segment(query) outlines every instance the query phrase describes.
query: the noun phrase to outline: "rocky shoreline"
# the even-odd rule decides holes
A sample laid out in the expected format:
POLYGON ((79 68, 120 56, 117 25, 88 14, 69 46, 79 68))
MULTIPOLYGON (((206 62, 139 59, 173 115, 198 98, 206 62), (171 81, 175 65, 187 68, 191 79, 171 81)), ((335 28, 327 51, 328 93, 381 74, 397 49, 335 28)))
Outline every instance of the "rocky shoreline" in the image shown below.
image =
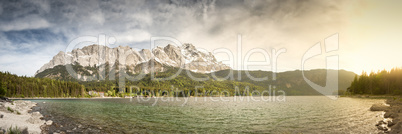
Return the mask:
POLYGON ((42 133, 61 133, 59 134, 68 133, 112 133, 99 126, 94 126, 94 125, 77 122, 77 119, 72 119, 74 118, 64 115, 60 115, 48 112, 46 103, 38 103, 38 105, 32 108, 33 113, 34 112, 39 112, 43 114, 44 115, 43 119, 46 120, 51 120, 54 122, 50 125, 46 125, 42 126, 41 125, 42 133))
POLYGON ((9 128, 13 128, 17 127, 18 131, 24 134, 44 134, 51 133, 55 134, 75 133, 111 133, 106 131, 105 131, 100 127, 82 124, 76 122, 72 119, 65 117, 57 116, 55 117, 46 111, 44 107, 44 104, 40 103, 39 104, 34 102, 21 100, 13 101, 0 100, 0 134, 5 133, 10 133, 9 128))
POLYGON ((369 109, 372 111, 384 111, 384 120, 379 121, 376 125, 378 129, 383 131, 384 133, 388 133, 393 134, 402 133, 402 100, 398 98, 391 98, 393 99, 388 99, 387 98, 386 103, 379 104, 375 104, 369 109))
POLYGON ((22 133, 37 134, 43 133, 43 130, 40 128, 45 128, 45 127, 53 124, 54 123, 50 120, 45 121, 43 117, 40 113, 41 112, 33 112, 32 109, 34 107, 38 104, 37 103, 29 101, 17 100, 19 101, 11 101, 4 99, 3 98, 0 102, 0 133, 10 133, 9 127, 10 128, 17 128, 13 131, 18 131, 22 133))

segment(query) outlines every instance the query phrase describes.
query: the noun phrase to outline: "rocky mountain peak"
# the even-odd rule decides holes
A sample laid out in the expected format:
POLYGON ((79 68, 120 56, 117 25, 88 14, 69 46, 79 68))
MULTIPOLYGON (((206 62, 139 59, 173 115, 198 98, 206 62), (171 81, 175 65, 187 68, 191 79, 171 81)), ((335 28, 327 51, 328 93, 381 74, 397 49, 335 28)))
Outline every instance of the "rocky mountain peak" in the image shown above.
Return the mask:
POLYGON ((80 49, 75 49, 70 52, 59 52, 50 62, 45 64, 38 70, 36 74, 59 65, 75 64, 77 63, 85 67, 89 66, 90 67, 98 66, 107 63, 111 65, 118 66, 121 68, 130 67, 130 68, 126 69, 134 73, 143 72, 149 72, 149 68, 145 68, 143 67, 139 68, 135 66, 142 65, 148 65, 149 62, 156 62, 161 65, 159 70, 163 72, 163 66, 167 66, 178 67, 191 70, 195 72, 206 73, 231 68, 217 61, 212 53, 208 52, 207 53, 199 51, 191 44, 184 44, 181 46, 177 46, 169 44, 164 47, 157 47, 151 50, 147 49, 142 49, 141 51, 137 51, 133 49, 128 46, 119 46, 114 48, 110 48, 106 46, 95 45, 86 46, 80 49), (131 67, 136 68, 132 70, 131 67), (115 65, 116 62, 119 65, 115 65), (148 71, 141 71, 146 70, 148 71))
POLYGON ((170 44, 168 44, 164 49, 164 51, 170 59, 171 60, 178 66, 180 66, 184 65, 184 58, 182 54, 181 55, 181 51, 180 48, 170 44))
POLYGON ((184 43, 182 46, 183 49, 191 50, 195 50, 196 49, 194 45, 188 43, 184 43))

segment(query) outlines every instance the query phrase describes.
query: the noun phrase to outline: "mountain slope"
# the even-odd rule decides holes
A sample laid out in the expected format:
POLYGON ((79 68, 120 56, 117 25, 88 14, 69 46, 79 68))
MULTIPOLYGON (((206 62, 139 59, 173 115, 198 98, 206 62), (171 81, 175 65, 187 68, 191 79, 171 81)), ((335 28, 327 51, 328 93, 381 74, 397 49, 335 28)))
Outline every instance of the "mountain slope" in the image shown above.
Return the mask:
MULTIPOLYGON (((268 71, 248 71, 249 77, 245 71, 232 70, 227 66, 217 61, 212 53, 202 52, 198 50, 191 44, 185 44, 182 46, 167 45, 166 47, 160 47, 150 50, 144 49, 140 51, 136 51, 128 47, 109 48, 104 46, 94 45, 88 46, 81 49, 75 49, 71 52, 61 52, 39 70, 35 76, 39 78, 49 78, 70 81, 76 81, 85 85, 90 90, 105 91, 113 87, 118 87, 123 84, 127 87, 135 85, 145 89, 156 90, 166 89, 172 86, 177 86, 180 88, 193 89, 197 86, 203 86, 207 89, 216 90, 221 90, 226 89, 232 92, 236 86, 244 87, 248 86, 255 90, 259 91, 272 89, 273 90, 281 90, 285 91, 287 95, 319 95, 319 93, 308 85, 304 79, 301 71, 298 70, 285 72, 276 73, 276 80, 272 80, 272 72, 268 71), (154 71, 154 75, 160 78, 169 77, 175 74, 180 68, 184 69, 178 76, 171 80, 165 81, 159 81, 151 80, 150 71, 154 71), (144 74, 144 78, 135 81, 129 80, 127 76, 138 76, 144 74), (65 67, 70 66, 77 73, 74 75, 70 75, 65 67), (260 78, 268 76, 268 80, 256 81, 250 77, 260 78), (207 79, 204 81, 198 81, 190 76, 207 79), (123 78, 125 83, 120 83, 123 78), (187 71, 189 71, 190 77, 187 71)), ((325 86, 326 82, 327 70, 323 69, 305 71, 305 77, 315 83, 321 86, 325 86)), ((356 74, 345 70, 338 70, 338 89, 345 90, 350 86, 353 79, 356 74)), ((337 70, 329 70, 330 72, 337 71, 337 70)))
MULTIPOLYGON (((251 79, 251 78, 247 76, 246 71, 226 70, 221 70, 210 74, 211 78, 213 73, 215 79, 223 79, 229 76, 233 76, 231 79, 235 81, 251 83, 252 84, 263 87, 267 89, 274 86, 278 89, 283 90, 289 95, 318 95, 320 94, 309 85, 307 84, 302 75, 302 71, 298 70, 276 73, 276 80, 273 80, 272 72, 268 71, 248 71, 250 75, 255 78, 259 78, 268 77, 268 80, 259 81, 255 81, 251 79), (232 71, 234 75, 229 75, 232 71), (238 79, 239 74, 242 76, 238 79)), ((327 70, 323 69, 317 69, 313 70, 309 70, 305 71, 306 78, 317 84, 321 86, 325 86, 326 82, 327 70)), ((346 91, 346 90, 350 85, 353 79, 356 74, 352 72, 343 70, 328 70, 331 71, 338 71, 338 89, 346 91)))
MULTIPOLYGON (((269 80, 259 81, 255 81, 248 77, 245 71, 227 70, 223 70, 212 73, 197 73, 189 71, 190 75, 196 78, 203 78, 207 80, 203 81, 198 81, 192 78, 187 74, 187 70, 183 70, 178 76, 171 80, 165 81, 161 81, 151 80, 150 74, 145 75, 142 79, 135 81, 125 79, 125 86, 130 86, 134 85, 146 89, 169 89, 171 85, 177 87, 180 89, 193 89, 197 86, 203 86, 209 90, 227 90, 233 93, 235 86, 239 86, 242 90, 246 86, 253 87, 251 88, 260 91, 269 90, 270 85, 272 90, 281 90, 285 91, 286 95, 321 95, 308 85, 303 78, 302 72, 298 70, 294 71, 282 72, 276 74, 276 80, 272 80, 272 72, 268 71, 249 71, 249 73, 252 77, 259 78, 267 76, 269 80), (231 71, 233 71, 233 75, 229 75, 231 71), (237 78, 240 73, 241 75, 240 79, 237 78)), ((119 72, 112 68, 111 71, 101 72, 106 75, 101 77, 97 74, 97 78, 101 78, 102 81, 92 80, 82 81, 75 79, 69 75, 64 66, 60 65, 40 73, 36 77, 44 78, 43 77, 63 80, 72 81, 77 81, 89 88, 94 90, 105 91, 110 88, 108 87, 114 86, 118 87, 119 83, 119 72)), ((305 71, 306 78, 319 85, 325 86, 326 80, 326 70, 322 69, 313 70, 305 71)), ((338 84, 339 90, 346 90, 350 85, 353 80, 355 73, 343 70, 338 70, 338 84)), ((155 77, 160 78, 166 78, 172 76, 177 72, 179 68, 170 67, 166 66, 164 72, 154 73, 155 77)), ((100 73, 95 70, 99 68, 91 68, 78 65, 72 65, 74 69, 81 74, 86 75, 91 74, 88 72, 92 71, 98 74, 100 73)), ((141 74, 127 74, 134 77, 141 74)), ((333 72, 337 70, 329 70, 333 72)), ((111 68, 107 66, 106 68, 111 68)))

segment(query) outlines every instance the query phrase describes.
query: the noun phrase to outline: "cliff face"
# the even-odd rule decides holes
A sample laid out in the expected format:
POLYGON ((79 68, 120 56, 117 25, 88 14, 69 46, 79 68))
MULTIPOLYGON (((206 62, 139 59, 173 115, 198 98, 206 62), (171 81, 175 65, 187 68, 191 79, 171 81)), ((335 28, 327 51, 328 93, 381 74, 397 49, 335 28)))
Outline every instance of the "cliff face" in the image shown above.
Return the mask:
POLYGON ((45 64, 37 71, 35 75, 59 65, 76 64, 86 67, 94 67, 103 65, 107 63, 120 69, 124 69, 132 73, 150 73, 151 65, 155 65, 158 71, 164 71, 163 66, 177 67, 190 70, 194 72, 207 73, 231 68, 217 61, 213 54, 209 52, 207 53, 199 51, 192 44, 185 44, 181 46, 175 46, 170 44, 165 47, 157 47, 152 50, 144 49, 137 51, 127 46, 123 47, 121 46, 114 48, 110 48, 106 46, 95 45, 87 46, 81 49, 75 49, 71 52, 59 52, 50 62, 45 64))

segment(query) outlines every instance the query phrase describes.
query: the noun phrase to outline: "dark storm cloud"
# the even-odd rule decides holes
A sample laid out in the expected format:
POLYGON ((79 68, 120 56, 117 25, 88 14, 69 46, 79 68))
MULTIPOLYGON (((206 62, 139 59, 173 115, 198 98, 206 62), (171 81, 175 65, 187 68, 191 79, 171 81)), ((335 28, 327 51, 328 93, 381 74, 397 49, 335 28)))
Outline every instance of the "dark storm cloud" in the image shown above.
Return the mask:
POLYGON ((289 33, 293 34, 303 32, 305 27, 311 27, 337 21, 342 21, 333 10, 337 10, 342 1, 335 1, 307 0, 303 1, 289 0, 252 1, 232 0, 154 0, 89 0, 85 1, 79 0, 2 0, 0 4, 0 44, 3 53, 0 57, 14 55, 30 55, 35 58, 29 64, 16 56, 14 61, 5 62, 1 61, 0 66, 2 70, 10 70, 19 74, 32 75, 43 64, 50 60, 52 56, 65 49, 69 41, 81 36, 89 35, 94 36, 105 34, 116 37, 118 45, 128 45, 138 48, 143 48, 148 44, 150 36, 167 36, 177 38, 183 37, 185 41, 189 41, 203 45, 215 46, 223 42, 216 42, 221 38, 235 33, 252 34, 251 32, 261 35, 267 30, 281 31, 278 35, 289 33), (34 68, 23 71, 8 68, 12 66, 22 66, 34 63, 34 68), (217 43, 203 42, 207 40, 217 43))
POLYGON ((1 23, 3 24, 0 28, 1 31, 20 31, 34 29, 43 29, 48 28, 51 32, 63 34, 70 38, 74 38, 80 35, 95 33, 108 33, 113 34, 126 33, 133 29, 142 31, 151 35, 157 34, 173 36, 177 35, 184 29, 193 25, 209 25, 212 32, 216 32, 253 17, 257 17, 262 22, 269 20, 279 23, 283 23, 284 27, 289 27, 290 23, 286 21, 313 15, 317 15, 324 12, 328 9, 334 8, 334 5, 324 1, 240 1, 180 1, 176 0, 170 1, 91 1, 34 1, 1 1, 3 12, 0 18, 1 23))

